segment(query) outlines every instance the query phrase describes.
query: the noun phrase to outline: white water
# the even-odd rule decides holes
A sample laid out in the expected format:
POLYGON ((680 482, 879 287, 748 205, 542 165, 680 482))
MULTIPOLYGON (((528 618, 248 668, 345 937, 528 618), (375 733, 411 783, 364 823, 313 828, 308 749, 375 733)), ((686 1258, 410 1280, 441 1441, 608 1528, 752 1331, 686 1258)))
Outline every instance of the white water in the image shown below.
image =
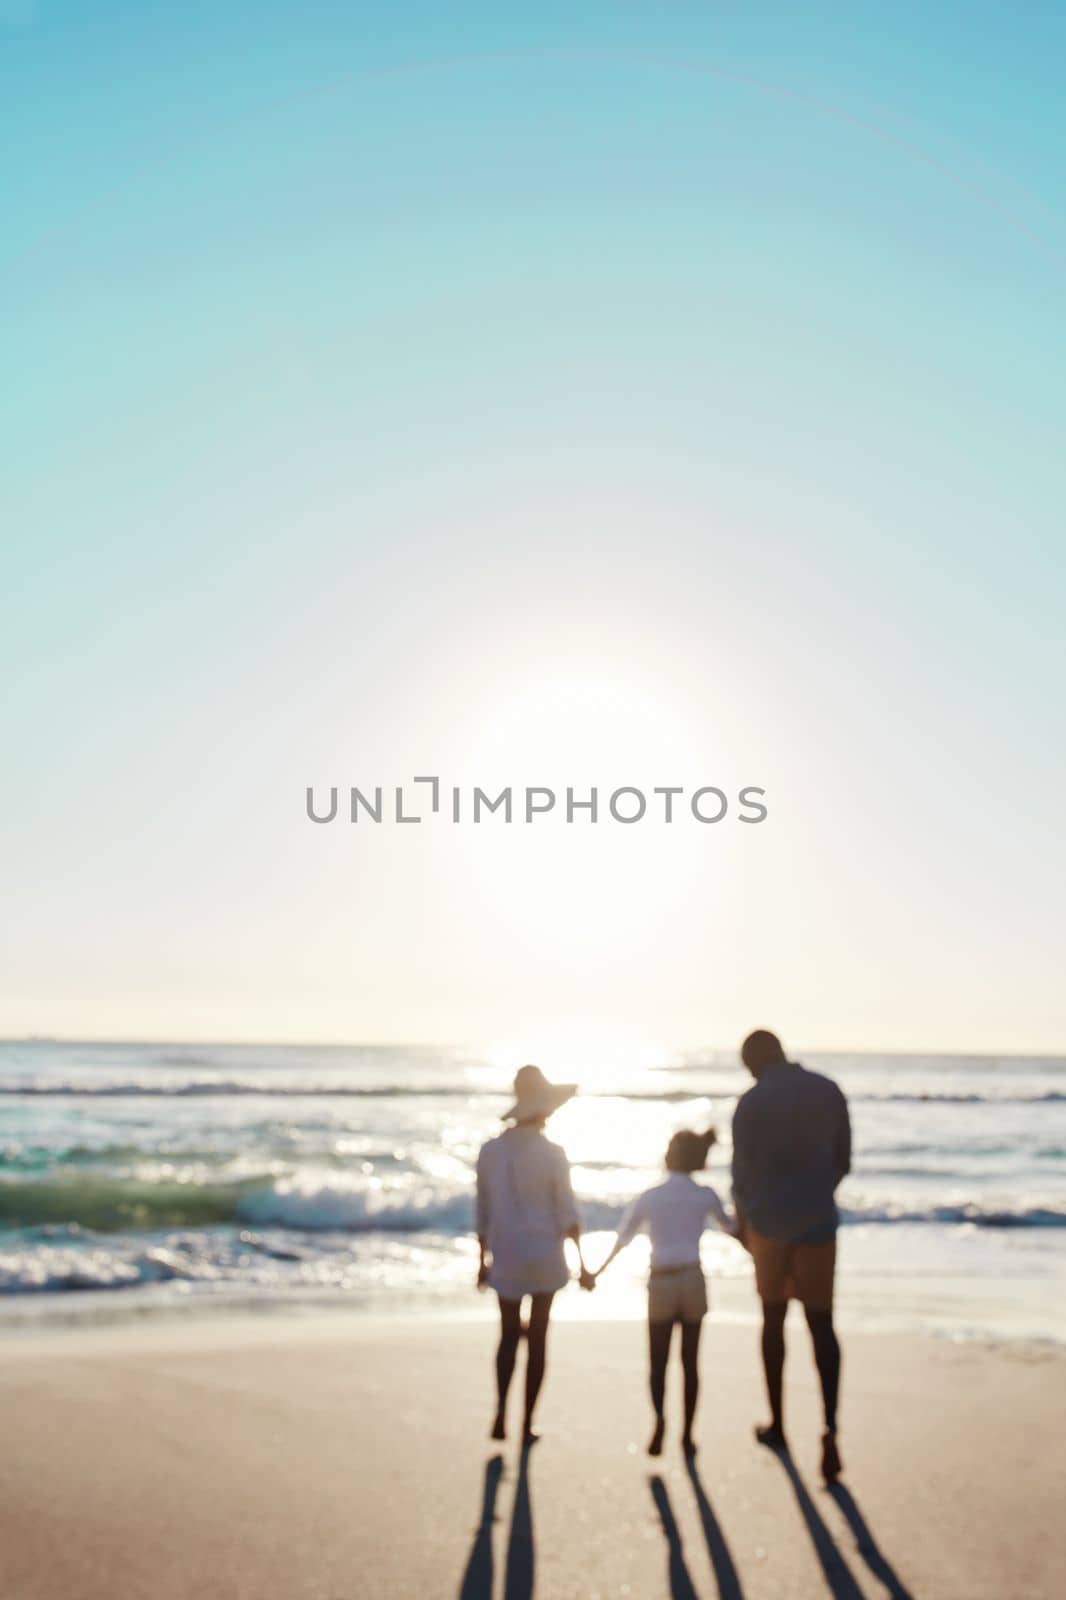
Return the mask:
MULTIPOLYGON (((0 1284, 6 1315, 57 1315, 77 1302, 147 1309, 191 1303, 465 1303, 472 1271, 471 1210, 472 1162, 506 1104, 506 1075, 473 1054, 422 1049, 67 1044, 0 1042, 0 1284)), ((840 1080, 852 1103, 856 1169, 842 1187, 841 1307, 853 1319, 1015 1336, 1060 1337, 1066 1280, 1066 1063, 1062 1059, 854 1056, 808 1058, 840 1080)), ((722 1135, 707 1177, 727 1194, 730 1111, 748 1080, 731 1058, 706 1054, 675 1057, 605 1079, 601 1076, 553 1120, 552 1133, 568 1150, 587 1228, 607 1234, 630 1195, 653 1179, 671 1131, 715 1120, 722 1135)), ((732 1242, 709 1234, 705 1251, 716 1303, 729 1316, 752 1311, 747 1258, 732 1242)), ((636 1245, 593 1298, 574 1298, 573 1314, 640 1314, 643 1261, 636 1245)))

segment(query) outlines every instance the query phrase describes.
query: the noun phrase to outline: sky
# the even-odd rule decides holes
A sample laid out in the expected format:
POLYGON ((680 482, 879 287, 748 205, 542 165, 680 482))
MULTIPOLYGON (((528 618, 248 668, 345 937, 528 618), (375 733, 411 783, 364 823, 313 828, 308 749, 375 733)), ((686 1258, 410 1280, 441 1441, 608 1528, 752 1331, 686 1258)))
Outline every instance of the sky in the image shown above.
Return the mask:
POLYGON ((1057 5, 489 5, 0 0, 3 405, 0 1032, 84 1037, 416 1041, 636 1050, 730 1045, 753 1025, 775 1026, 795 1048, 1063 1051, 1063 716, 1064 119, 1060 79, 1066 17, 1057 5), (593 787, 765 789, 765 823, 563 821, 313 825, 304 791, 407 784, 419 773, 460 788, 593 787))

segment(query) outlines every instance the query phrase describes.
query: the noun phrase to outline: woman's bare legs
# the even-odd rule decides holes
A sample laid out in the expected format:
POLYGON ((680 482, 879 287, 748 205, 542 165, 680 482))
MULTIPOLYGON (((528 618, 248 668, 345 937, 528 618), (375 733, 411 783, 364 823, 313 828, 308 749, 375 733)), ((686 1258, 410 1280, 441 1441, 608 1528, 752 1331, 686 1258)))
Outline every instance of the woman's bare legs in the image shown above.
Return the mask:
POLYGON ((505 1435, 505 1413, 508 1394, 514 1370, 519 1340, 522 1332, 520 1300, 505 1299, 500 1295, 499 1302, 501 1321, 500 1339, 496 1356, 496 1371, 498 1407, 491 1433, 492 1439, 503 1439, 505 1435))
POLYGON ((665 1391, 665 1379, 673 1328, 673 1321, 649 1321, 650 1392, 656 1423, 647 1452, 654 1457, 661 1454, 665 1426, 664 1413, 665 1391))
POLYGON ((525 1394, 525 1414, 523 1428, 523 1437, 526 1442, 532 1442, 536 1437, 532 1429, 533 1415, 545 1373, 548 1328, 554 1295, 550 1293, 532 1295, 529 1323, 527 1330, 527 1364, 525 1394))
POLYGON ((698 1359, 702 1320, 682 1322, 682 1343, 681 1347, 684 1383, 684 1429, 682 1443, 686 1454, 694 1456, 696 1448, 693 1438, 693 1426, 699 1390, 698 1359))

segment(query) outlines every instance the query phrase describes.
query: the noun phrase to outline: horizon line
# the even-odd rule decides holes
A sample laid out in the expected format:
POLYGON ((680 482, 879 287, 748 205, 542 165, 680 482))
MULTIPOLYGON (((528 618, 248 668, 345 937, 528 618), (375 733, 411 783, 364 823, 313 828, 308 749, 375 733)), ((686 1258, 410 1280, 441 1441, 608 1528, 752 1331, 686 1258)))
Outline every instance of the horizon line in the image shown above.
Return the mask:
MULTIPOLYGON (((17 1035, 0 1035, 0 1046, 24 1044, 48 1045, 221 1047, 342 1050, 368 1049, 466 1051, 483 1054, 487 1045, 448 1040, 366 1038, 357 1040, 236 1037, 122 1036, 58 1035, 28 1033, 17 1035)), ((1018 1060, 1066 1060, 1066 1049, 1047 1049, 978 1050, 967 1048, 828 1046, 804 1046, 803 1053, 821 1056, 966 1057, 983 1060, 1007 1058, 1018 1060)), ((668 1046, 669 1053, 694 1054, 701 1050, 710 1055, 735 1053, 740 1065, 738 1045, 668 1046)))

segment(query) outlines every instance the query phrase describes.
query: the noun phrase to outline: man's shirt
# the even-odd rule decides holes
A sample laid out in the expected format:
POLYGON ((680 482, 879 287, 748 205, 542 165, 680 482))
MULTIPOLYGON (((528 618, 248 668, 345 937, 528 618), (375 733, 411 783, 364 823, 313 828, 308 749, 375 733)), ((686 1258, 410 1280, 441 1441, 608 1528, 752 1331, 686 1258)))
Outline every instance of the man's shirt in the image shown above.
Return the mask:
POLYGON ((765 1069, 737 1105, 733 1122, 733 1189, 735 1203, 755 1231, 769 1238, 798 1242, 822 1242, 834 1238, 837 1227, 836 1187, 850 1169, 850 1126, 846 1099, 831 1079, 803 1068, 797 1063, 781 1062, 765 1069))

